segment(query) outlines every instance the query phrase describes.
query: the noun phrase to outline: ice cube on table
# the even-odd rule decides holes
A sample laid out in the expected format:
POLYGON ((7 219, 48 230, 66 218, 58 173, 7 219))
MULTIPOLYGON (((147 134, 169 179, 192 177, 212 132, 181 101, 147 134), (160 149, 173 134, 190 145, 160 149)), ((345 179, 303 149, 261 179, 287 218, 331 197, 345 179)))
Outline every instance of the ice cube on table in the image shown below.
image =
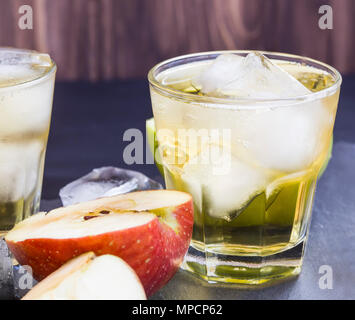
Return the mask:
POLYGON ((217 57, 213 63, 203 71, 196 81, 197 86, 201 87, 201 91, 207 95, 216 96, 230 96, 242 98, 267 98, 265 99, 288 98, 307 94, 311 92, 292 76, 265 56, 257 52, 253 52, 244 57, 233 54, 223 54, 217 57))
POLYGON ((241 209, 255 196, 263 191, 267 185, 268 177, 261 171, 257 168, 252 167, 236 158, 225 148, 221 148, 217 146, 210 146, 206 148, 195 158, 185 164, 181 178, 188 190, 192 194, 195 203, 199 208, 200 211, 207 210, 204 214, 229 221, 236 216, 241 209), (210 158, 210 164, 206 163, 206 158, 210 158))
POLYGON ((102 197, 106 197, 141 190, 162 189, 162 185, 159 183, 136 171, 135 171, 112 167, 104 167, 95 169, 88 174, 70 183, 61 189, 59 195, 64 206, 65 206, 95 199, 102 197))

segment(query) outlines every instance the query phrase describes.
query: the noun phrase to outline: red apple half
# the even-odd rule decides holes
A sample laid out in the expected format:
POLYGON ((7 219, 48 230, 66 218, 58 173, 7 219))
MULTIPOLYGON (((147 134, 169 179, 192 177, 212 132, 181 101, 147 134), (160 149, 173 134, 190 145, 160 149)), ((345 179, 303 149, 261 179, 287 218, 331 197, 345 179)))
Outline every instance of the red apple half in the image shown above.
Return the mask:
POLYGON ((35 278, 40 281, 71 259, 83 253, 92 251, 97 255, 111 254, 122 258, 133 268, 139 277, 145 289, 148 296, 163 286, 174 274, 182 262, 189 245, 192 233, 193 219, 193 210, 192 197, 187 193, 170 190, 154 190, 137 192, 95 200, 53 210, 47 213, 41 212, 17 224, 6 236, 6 242, 17 260, 20 264, 31 266, 35 278))
POLYGON ((111 255, 103 255, 97 258, 93 252, 89 252, 81 255, 71 260, 62 266, 39 283, 24 296, 22 300, 145 300, 146 297, 144 289, 138 277, 132 268, 128 264, 118 257, 111 255))

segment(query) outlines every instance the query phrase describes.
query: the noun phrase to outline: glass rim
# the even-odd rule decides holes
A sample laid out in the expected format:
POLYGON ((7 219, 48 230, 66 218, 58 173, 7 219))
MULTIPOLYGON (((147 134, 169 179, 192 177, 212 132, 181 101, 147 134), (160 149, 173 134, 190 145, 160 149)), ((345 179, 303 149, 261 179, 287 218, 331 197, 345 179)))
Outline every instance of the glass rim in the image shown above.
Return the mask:
MULTIPOLYGON (((34 78, 7 85, 2 87, 0 87, 0 91, 9 90, 14 88, 29 86, 39 83, 46 80, 48 78, 54 73, 56 72, 57 68, 57 66, 55 62, 49 54, 48 55, 50 58, 51 64, 50 68, 44 73, 34 78)), ((1 46, 0 48, 0 52, 2 51, 6 51, 22 53, 43 54, 40 52, 35 50, 18 48, 12 47, 6 47, 1 46)))
MULTIPOLYGON (((152 86, 159 91, 180 100, 198 103, 209 104, 221 104, 228 105, 258 103, 264 104, 277 102, 289 104, 315 100, 329 96, 336 92, 342 83, 342 77, 339 71, 333 67, 327 64, 317 60, 303 56, 292 54, 278 52, 255 50, 219 50, 217 51, 210 51, 193 53, 179 56, 165 60, 155 65, 148 73, 148 80, 151 86, 152 86), (311 66, 327 72, 334 78, 334 83, 329 87, 319 91, 293 97, 281 98, 249 98, 219 97, 201 96, 181 91, 170 87, 161 83, 156 77, 159 69, 171 63, 181 61, 183 66, 184 61, 199 57, 206 57, 206 61, 213 57, 214 58, 223 53, 242 54, 247 54, 253 52, 257 52, 261 54, 269 55, 277 57, 283 57, 285 62, 286 61, 296 62, 300 60, 310 64, 311 63, 315 65, 309 65, 311 66)), ((187 63, 192 63, 195 61, 190 61, 187 63)))

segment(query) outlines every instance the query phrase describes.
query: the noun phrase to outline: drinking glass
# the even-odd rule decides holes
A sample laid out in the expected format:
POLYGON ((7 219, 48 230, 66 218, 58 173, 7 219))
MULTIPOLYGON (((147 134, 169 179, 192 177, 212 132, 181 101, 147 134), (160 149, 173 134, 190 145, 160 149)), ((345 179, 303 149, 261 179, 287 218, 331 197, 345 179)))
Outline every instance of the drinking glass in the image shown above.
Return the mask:
MULTIPOLYGON (((171 59, 158 64, 148 74, 156 131, 155 158, 163 172, 167 188, 189 192, 194 198, 194 228, 191 244, 182 268, 209 282, 233 283, 252 286, 274 282, 300 274, 311 216, 312 203, 317 179, 329 156, 341 82, 341 77, 338 71, 326 64, 312 59, 289 54, 260 52, 266 57, 290 74, 310 90, 308 94, 279 98, 242 97, 225 95, 214 96, 203 93, 195 81, 223 51, 192 54, 171 59)), ((247 56, 252 51, 230 51, 226 53, 241 56, 247 56)), ((215 80, 223 78, 223 74, 218 73, 215 80)))
POLYGON ((56 65, 47 54, 42 54, 34 51, 10 48, 0 48, 0 231, 1 277, 2 283, 11 276, 12 264, 9 263, 10 255, 2 237, 17 223, 35 213, 39 210, 46 148, 50 124, 56 65))

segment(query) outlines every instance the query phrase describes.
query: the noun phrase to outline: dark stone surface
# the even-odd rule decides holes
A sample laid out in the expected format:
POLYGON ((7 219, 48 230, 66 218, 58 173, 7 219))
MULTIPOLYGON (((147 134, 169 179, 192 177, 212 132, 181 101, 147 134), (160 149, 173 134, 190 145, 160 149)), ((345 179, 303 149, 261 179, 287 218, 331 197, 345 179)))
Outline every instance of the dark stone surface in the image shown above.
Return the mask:
MULTIPOLYGON (((303 271, 297 279, 272 287, 255 291, 206 285, 181 271, 159 292, 152 298, 159 299, 355 299, 355 132, 354 126, 355 114, 355 76, 349 76, 344 79, 334 133, 334 146, 333 157, 326 172, 319 182, 316 193, 311 227, 304 262, 303 271), (333 269, 333 289, 319 289, 319 267, 327 264, 333 269)), ((43 199, 55 199, 41 202, 44 210, 59 206, 58 195, 59 189, 67 183, 87 173, 96 167, 111 165, 140 171, 154 179, 161 181, 158 170, 152 165, 126 165, 123 161, 122 152, 127 143, 122 138, 124 131, 129 128, 136 128, 145 131, 145 120, 152 116, 148 87, 145 79, 127 82, 112 82, 95 84, 81 83, 60 83, 56 84, 52 125, 48 148, 43 190, 43 199)))

